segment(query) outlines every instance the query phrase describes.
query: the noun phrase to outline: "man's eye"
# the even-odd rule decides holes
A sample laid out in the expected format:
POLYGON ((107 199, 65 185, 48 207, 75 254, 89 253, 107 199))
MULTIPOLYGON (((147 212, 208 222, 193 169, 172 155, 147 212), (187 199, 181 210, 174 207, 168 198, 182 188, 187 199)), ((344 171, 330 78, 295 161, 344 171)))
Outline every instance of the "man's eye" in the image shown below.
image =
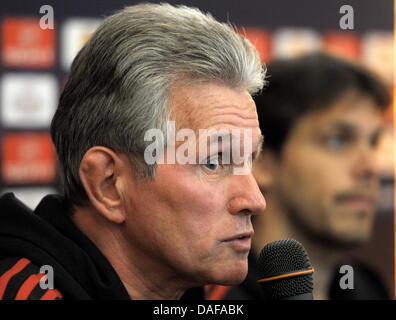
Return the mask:
POLYGON ((215 171, 218 169, 220 164, 219 165, 219 160, 217 159, 211 159, 207 162, 209 163, 204 164, 204 165, 208 170, 215 171))
POLYGON ((344 147, 347 142, 347 140, 344 136, 340 135, 335 135, 329 137, 326 142, 328 146, 332 148, 333 149, 339 149, 343 147, 344 147))

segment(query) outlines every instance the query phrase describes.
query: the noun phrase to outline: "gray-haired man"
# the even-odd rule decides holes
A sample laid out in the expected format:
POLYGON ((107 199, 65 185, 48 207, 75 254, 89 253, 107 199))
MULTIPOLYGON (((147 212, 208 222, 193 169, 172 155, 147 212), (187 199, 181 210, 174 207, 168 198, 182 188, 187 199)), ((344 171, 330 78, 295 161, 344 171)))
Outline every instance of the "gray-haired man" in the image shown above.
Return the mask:
MULTIPOLYGON (((47 298, 102 299, 180 299, 188 289, 211 283, 229 285, 240 283, 247 275, 247 259, 253 232, 250 217, 265 209, 265 201, 250 171, 235 175, 235 166, 244 166, 257 156, 262 139, 252 95, 263 87, 265 73, 257 52, 251 44, 232 29, 195 9, 165 5, 144 4, 129 7, 106 19, 75 58, 51 126, 51 133, 57 152, 63 179, 64 196, 46 196, 32 215, 10 193, 0 199, 4 209, 0 217, 0 256, 4 257, 0 265, 0 299, 15 299, 30 277, 39 272, 40 265, 52 266, 56 288, 38 289, 39 279, 18 298, 33 299, 47 298), (170 121, 174 121, 177 130, 229 132, 241 140, 232 144, 233 154, 251 150, 243 163, 223 163, 221 156, 227 151, 218 139, 209 139, 207 156, 203 160, 199 151, 196 155, 196 163, 168 163, 167 144, 163 144, 164 163, 147 164, 144 155, 150 142, 144 138, 149 129, 157 128, 165 133, 170 121), (250 141, 250 149, 242 142, 250 141), (249 132, 249 139, 245 139, 245 132, 249 132)), ((174 142, 176 149, 184 143, 178 134, 174 142)))

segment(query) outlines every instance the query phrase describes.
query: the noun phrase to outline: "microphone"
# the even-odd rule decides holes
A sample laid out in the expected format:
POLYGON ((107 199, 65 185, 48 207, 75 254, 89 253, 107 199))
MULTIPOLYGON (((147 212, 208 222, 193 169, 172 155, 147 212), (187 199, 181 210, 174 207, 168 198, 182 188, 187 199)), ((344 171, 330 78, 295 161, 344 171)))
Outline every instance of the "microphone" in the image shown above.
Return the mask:
POLYGON ((297 241, 293 239, 282 239, 268 244, 263 248, 258 259, 259 283, 266 300, 313 300, 312 289, 313 291, 313 279, 312 275, 314 271, 304 247, 297 241))

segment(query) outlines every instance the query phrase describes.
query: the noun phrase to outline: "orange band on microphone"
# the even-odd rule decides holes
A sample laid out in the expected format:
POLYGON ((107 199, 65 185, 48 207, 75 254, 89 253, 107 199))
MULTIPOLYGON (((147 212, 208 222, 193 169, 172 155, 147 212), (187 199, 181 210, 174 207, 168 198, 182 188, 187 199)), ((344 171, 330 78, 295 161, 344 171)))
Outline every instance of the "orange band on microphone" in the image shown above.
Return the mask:
POLYGON ((296 276, 313 273, 314 272, 314 268, 313 267, 309 269, 301 271, 284 274, 267 278, 259 279, 258 282, 265 282, 279 279, 291 277, 296 276))

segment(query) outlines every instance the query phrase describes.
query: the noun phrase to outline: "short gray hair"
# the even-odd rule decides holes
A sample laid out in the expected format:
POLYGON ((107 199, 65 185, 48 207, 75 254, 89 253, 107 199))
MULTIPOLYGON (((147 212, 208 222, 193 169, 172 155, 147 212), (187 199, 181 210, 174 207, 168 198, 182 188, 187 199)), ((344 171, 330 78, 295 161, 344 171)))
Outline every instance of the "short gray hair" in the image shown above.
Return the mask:
POLYGON ((157 128, 166 133, 166 124, 170 117, 168 98, 171 86, 179 79, 187 77, 191 81, 211 81, 231 87, 246 89, 252 95, 263 88, 265 69, 262 65, 257 51, 250 42, 238 34, 230 24, 217 22, 210 14, 205 14, 197 9, 184 6, 172 6, 168 4, 142 4, 128 7, 106 18, 74 59, 68 80, 61 95, 58 107, 51 124, 51 135, 57 151, 65 197, 73 204, 83 204, 87 198, 79 176, 80 163, 87 150, 94 146, 100 145, 126 153, 138 177, 153 178, 155 167, 144 162, 144 151, 148 143, 144 141, 144 135, 149 129, 157 128))

